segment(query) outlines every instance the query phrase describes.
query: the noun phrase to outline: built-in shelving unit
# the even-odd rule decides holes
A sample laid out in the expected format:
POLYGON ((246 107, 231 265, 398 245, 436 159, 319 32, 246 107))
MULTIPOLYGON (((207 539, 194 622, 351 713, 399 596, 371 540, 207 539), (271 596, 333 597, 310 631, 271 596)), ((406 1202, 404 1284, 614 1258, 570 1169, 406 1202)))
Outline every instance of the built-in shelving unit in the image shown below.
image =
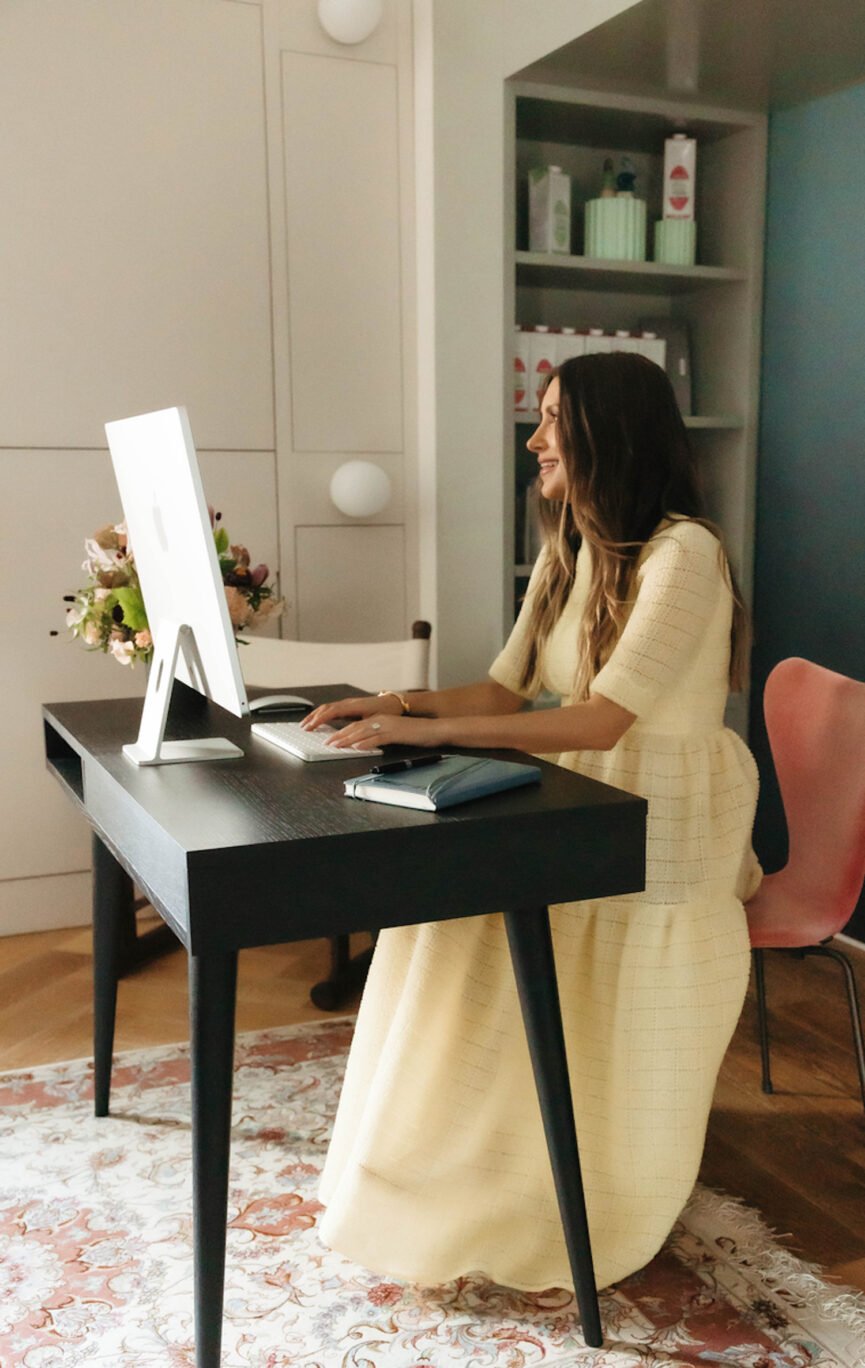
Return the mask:
POLYGON ((654 262, 632 262, 595 259, 577 255, 551 257, 547 254, 517 251, 515 255, 517 285, 556 288, 566 288, 636 290, 642 293, 670 294, 691 291, 697 286, 715 283, 722 284, 746 281, 746 272, 729 268, 705 266, 678 267, 654 262))
MULTIPOLYGON (((721 526, 745 598, 751 600, 766 141, 766 120, 762 114, 619 92, 514 82, 508 86, 509 103, 506 124, 506 224, 507 240, 506 324, 635 330, 645 318, 667 318, 688 325, 693 385, 692 412, 684 417, 699 460, 710 516, 721 526), (630 157, 637 171, 637 194, 646 199, 650 251, 653 223, 660 216, 664 139, 679 130, 697 137, 697 264, 689 266, 591 259, 583 255, 583 205, 598 194, 604 157, 630 157), (559 165, 572 177, 572 254, 552 256, 528 251, 528 172, 531 165, 559 165)), ((505 503, 513 529, 504 585, 505 616, 512 616, 531 569, 525 525, 527 491, 536 474, 536 463, 524 447, 534 415, 520 411, 509 416, 505 441, 505 503)), ((512 381, 512 329, 506 326, 506 373, 509 392, 512 381)), ((747 700, 740 699, 730 720, 744 732, 747 700)))

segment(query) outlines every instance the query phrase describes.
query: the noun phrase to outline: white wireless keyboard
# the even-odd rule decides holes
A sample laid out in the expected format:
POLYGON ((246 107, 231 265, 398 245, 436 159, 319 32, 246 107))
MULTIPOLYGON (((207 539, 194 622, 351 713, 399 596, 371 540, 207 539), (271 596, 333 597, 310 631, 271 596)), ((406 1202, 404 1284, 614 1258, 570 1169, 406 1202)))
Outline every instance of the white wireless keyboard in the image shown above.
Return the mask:
POLYGON ((297 722, 254 722, 250 728, 253 734, 305 761, 321 761, 350 760, 360 756, 377 756, 383 753, 377 748, 364 749, 356 748, 336 749, 326 744, 327 739, 338 730, 326 724, 313 731, 307 731, 297 722))

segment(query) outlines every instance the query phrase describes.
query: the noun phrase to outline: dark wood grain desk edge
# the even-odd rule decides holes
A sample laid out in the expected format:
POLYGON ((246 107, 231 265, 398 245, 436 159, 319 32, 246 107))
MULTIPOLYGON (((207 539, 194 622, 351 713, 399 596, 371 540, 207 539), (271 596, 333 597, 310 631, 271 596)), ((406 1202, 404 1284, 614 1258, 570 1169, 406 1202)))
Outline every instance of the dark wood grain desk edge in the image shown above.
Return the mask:
POLYGON ((249 846, 189 854, 190 948, 234 948, 439 920, 537 905, 624 895, 641 891, 645 882, 645 800, 636 797, 620 804, 558 813, 554 822, 546 813, 529 822, 522 813, 510 819, 448 826, 446 858, 442 856, 441 829, 428 824, 394 831, 370 832, 287 845, 249 846), (472 879, 471 870, 480 866, 483 878, 472 879))
POLYGON ((86 818, 91 827, 185 946, 189 942, 186 854, 158 824, 149 820, 145 812, 97 759, 91 756, 54 714, 52 705, 43 705, 46 767, 86 818), (148 859, 139 856, 145 848, 148 859))

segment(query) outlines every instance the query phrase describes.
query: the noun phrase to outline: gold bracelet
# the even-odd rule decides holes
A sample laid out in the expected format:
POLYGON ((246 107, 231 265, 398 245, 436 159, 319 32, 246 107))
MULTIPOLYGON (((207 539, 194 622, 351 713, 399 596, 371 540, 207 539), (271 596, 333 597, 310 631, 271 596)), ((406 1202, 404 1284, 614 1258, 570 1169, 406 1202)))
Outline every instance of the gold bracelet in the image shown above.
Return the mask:
POLYGON ((393 696, 400 704, 403 716, 412 713, 409 702, 405 695, 392 690, 383 690, 378 692, 377 697, 393 696))

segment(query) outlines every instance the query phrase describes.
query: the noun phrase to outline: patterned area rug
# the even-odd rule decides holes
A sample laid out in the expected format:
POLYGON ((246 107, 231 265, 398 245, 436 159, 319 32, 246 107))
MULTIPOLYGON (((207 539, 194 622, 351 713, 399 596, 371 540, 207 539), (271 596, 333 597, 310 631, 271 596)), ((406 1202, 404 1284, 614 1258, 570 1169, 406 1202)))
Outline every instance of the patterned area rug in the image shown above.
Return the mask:
MULTIPOLYGON (((647 1268, 601 1296, 606 1346, 587 1350, 574 1326, 574 1300, 564 1292, 521 1294, 469 1276, 439 1287, 406 1286, 384 1279, 328 1251, 318 1242, 316 1187, 336 1102, 353 1021, 344 1019, 240 1037, 237 1049, 223 1364, 228 1368, 412 1368, 563 1368, 691 1368, 698 1364, 744 1368, 861 1368, 865 1361, 865 1297, 830 1285, 774 1242, 758 1216, 737 1202, 698 1188, 661 1254, 647 1268)), ((92 1118, 92 1074, 87 1060, 0 1075, 0 1365, 4 1368, 96 1367, 189 1368, 193 1364, 188 1069, 186 1048, 174 1047, 118 1056, 114 1074, 112 1117, 92 1118)))

